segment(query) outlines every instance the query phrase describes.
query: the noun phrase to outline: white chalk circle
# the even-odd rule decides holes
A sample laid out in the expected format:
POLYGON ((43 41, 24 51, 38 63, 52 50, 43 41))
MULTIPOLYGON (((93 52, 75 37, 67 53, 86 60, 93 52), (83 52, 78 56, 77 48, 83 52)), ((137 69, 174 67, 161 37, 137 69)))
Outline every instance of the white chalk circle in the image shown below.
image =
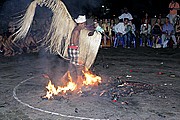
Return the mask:
POLYGON ((67 118, 81 119, 86 120, 102 120, 115 119, 120 118, 121 113, 120 110, 115 110, 116 106, 109 101, 104 99, 100 99, 99 96, 93 96, 79 97, 80 96, 73 97, 69 98, 71 99, 49 100, 44 100, 40 97, 44 95, 45 95, 45 85, 46 87, 48 81, 43 78, 44 77, 37 76, 35 77, 31 77, 19 83, 13 90, 13 97, 20 103, 34 110, 50 114, 67 118))

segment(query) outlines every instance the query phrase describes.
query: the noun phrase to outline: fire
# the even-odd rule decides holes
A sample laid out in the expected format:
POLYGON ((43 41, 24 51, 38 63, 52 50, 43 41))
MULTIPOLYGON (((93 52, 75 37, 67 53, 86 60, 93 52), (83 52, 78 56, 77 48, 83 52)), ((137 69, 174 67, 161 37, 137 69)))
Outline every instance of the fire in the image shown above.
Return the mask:
MULTIPOLYGON (((73 91, 79 88, 76 86, 78 86, 77 83, 73 82, 72 78, 71 77, 69 72, 68 71, 68 76, 69 82, 65 85, 67 86, 60 87, 62 86, 55 87, 54 83, 53 85, 50 79, 49 82, 47 86, 46 85, 47 92, 45 96, 42 98, 45 98, 50 99, 54 97, 52 96, 58 95, 60 93, 66 93, 68 91, 73 91)), ((94 75, 87 71, 82 71, 84 75, 84 78, 82 82, 82 85, 86 86, 91 85, 98 85, 96 84, 101 83, 101 77, 94 75)), ((45 77, 48 78, 50 77, 45 77)))
POLYGON ((94 75, 88 72, 86 73, 87 72, 83 72, 85 77, 85 80, 83 82, 84 85, 93 85, 99 83, 101 83, 101 77, 94 75))

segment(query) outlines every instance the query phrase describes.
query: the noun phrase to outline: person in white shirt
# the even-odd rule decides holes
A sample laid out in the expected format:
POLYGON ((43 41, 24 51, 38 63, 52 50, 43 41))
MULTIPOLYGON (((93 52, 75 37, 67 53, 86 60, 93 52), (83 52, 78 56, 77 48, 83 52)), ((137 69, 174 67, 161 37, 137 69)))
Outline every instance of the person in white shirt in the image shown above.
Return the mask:
POLYGON ((128 47, 129 49, 132 35, 132 31, 130 30, 132 30, 132 26, 129 24, 129 20, 128 18, 124 18, 124 22, 119 22, 116 26, 115 24, 114 29, 116 36, 116 37, 114 41, 114 46, 116 49, 119 44, 120 41, 122 43, 123 47, 124 48, 128 47))
POLYGON ((125 6, 124 8, 124 13, 123 13, 118 17, 121 21, 121 18, 124 22, 124 18, 127 18, 131 21, 133 18, 131 14, 132 13, 129 13, 127 8, 125 6))

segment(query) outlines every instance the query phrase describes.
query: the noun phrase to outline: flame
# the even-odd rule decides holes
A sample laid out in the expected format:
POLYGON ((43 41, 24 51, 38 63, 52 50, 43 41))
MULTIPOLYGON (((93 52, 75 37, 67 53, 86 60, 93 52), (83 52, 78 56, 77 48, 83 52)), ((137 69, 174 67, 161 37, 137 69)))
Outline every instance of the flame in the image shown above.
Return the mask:
POLYGON ((101 83, 101 77, 94 75, 89 72, 85 72, 83 71, 85 78, 85 80, 83 82, 84 85, 94 85, 98 83, 101 83))
MULTIPOLYGON (((47 92, 45 96, 42 98, 45 98, 50 99, 54 97, 52 96, 58 95, 60 93, 66 93, 68 91, 73 91, 79 88, 76 87, 78 86, 77 83, 73 82, 72 77, 71 78, 69 71, 68 74, 68 79, 69 81, 65 86, 61 87, 62 86, 55 87, 54 83, 53 85, 50 79, 47 86, 46 85, 47 92)), ((88 86, 89 85, 97 85, 97 83, 101 83, 101 77, 94 75, 88 71, 82 71, 84 75, 84 78, 82 82, 82 85, 88 86)), ((48 78, 47 75, 46 78, 48 78)))

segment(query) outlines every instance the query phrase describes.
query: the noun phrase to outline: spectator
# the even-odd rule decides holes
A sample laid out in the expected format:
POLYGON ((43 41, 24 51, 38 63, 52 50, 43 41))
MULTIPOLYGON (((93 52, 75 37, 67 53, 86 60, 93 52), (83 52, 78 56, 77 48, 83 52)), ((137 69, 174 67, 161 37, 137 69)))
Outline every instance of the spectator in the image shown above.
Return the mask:
POLYGON ((150 40, 151 34, 151 26, 146 19, 142 25, 141 23, 140 30, 140 38, 141 36, 140 46, 144 46, 143 47, 147 46, 151 46, 150 40))
POLYGON ((3 53, 3 36, 4 35, 0 34, 0 53, 3 53))
POLYGON ((102 28, 103 21, 101 18, 99 21, 99 24, 102 28))
POLYGON ((122 18, 123 22, 125 18, 127 18, 131 21, 133 18, 131 14, 130 12, 129 14, 127 7, 124 7, 124 11, 123 12, 118 18, 121 20, 122 18))
POLYGON ((161 42, 159 41, 162 35, 162 30, 161 19, 159 18, 158 17, 152 27, 152 42, 153 46, 151 47, 156 48, 162 47, 160 46, 159 46, 158 42, 161 42))
POLYGON ((94 26, 95 30, 101 33, 102 34, 104 34, 104 30, 99 24, 97 21, 94 21, 94 26))
POLYGON ((177 40, 177 48, 179 48, 180 44, 180 16, 177 16, 176 22, 175 25, 175 32, 177 40))
POLYGON ((134 21, 129 21, 129 24, 131 28, 130 34, 131 32, 131 42, 132 40, 135 48, 136 40, 136 27, 134 23, 132 22, 134 21))
POLYGON ((33 52, 37 52, 38 50, 38 46, 36 42, 31 33, 29 33, 25 39, 24 43, 24 47, 25 47, 27 53, 33 52))
POLYGON ((129 21, 128 25, 132 26, 131 27, 131 31, 134 37, 136 37, 135 30, 136 32, 136 27, 134 23, 132 22, 134 21, 129 21))
POLYGON ((113 27, 115 26, 115 22, 114 19, 111 19, 110 22, 110 35, 111 43, 113 43, 115 37, 115 33, 113 27))
POLYGON ((166 48, 169 41, 171 38, 173 40, 175 45, 177 45, 175 34, 175 31, 173 25, 169 22, 169 18, 167 16, 165 22, 165 23, 162 28, 162 42, 163 48, 166 48))
POLYGON ((167 16, 169 19, 170 23, 174 25, 174 18, 175 18, 177 14, 177 10, 179 9, 179 3, 174 0, 171 0, 170 4, 169 2, 169 14, 167 16))
POLYGON ((102 27, 104 31, 105 35, 104 42, 105 47, 107 44, 107 39, 109 39, 110 33, 111 28, 110 30, 110 24, 108 23, 108 19, 104 19, 103 24, 102 22, 102 27))
POLYGON ((10 36, 8 39, 6 36, 3 38, 3 43, 2 41, 3 45, 3 50, 4 56, 13 56, 14 55, 14 51, 12 47, 12 45, 9 40, 10 40, 10 36))
POLYGON ((119 22, 116 26, 115 24, 114 29, 116 36, 114 43, 114 46, 116 49, 119 44, 120 41, 125 49, 127 47, 130 48, 131 39, 132 35, 131 30, 132 30, 132 26, 130 25, 129 24, 129 20, 128 18, 124 18, 124 22, 119 22))

